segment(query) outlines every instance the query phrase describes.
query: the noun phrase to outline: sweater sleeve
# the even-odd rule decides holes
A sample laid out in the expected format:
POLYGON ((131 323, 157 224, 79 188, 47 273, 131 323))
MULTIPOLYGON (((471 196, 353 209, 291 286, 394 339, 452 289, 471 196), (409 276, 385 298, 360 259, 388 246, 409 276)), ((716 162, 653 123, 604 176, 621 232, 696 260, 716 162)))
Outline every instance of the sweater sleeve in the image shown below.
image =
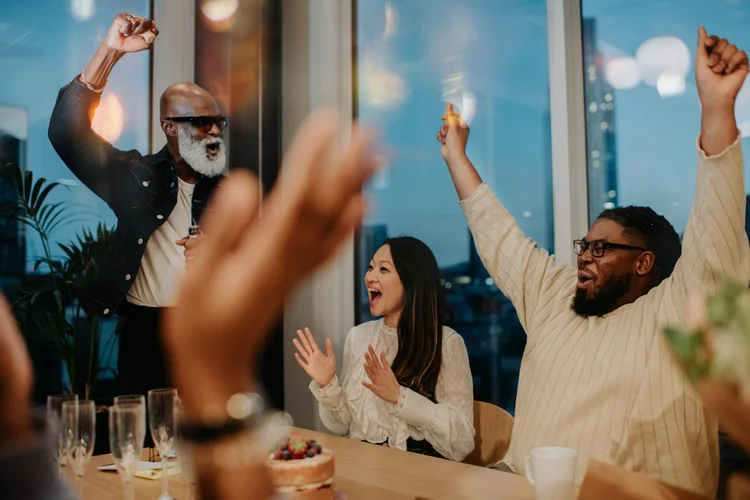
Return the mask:
POLYGON ((344 436, 349 433, 352 417, 343 387, 349 375, 353 361, 353 356, 351 348, 351 338, 352 336, 351 331, 346 337, 343 354, 343 363, 341 375, 341 382, 336 375, 329 384, 322 388, 313 380, 310 385, 310 389, 314 396, 319 402, 319 413, 323 424, 333 433, 344 436))
POLYGON ((532 322, 544 321, 546 315, 543 311, 552 311, 552 307, 542 307, 554 304, 562 298, 569 299, 576 273, 573 268, 557 265, 547 252, 537 247, 536 243, 524 235, 514 218, 506 210, 484 182, 471 196, 460 203, 467 220, 479 255, 485 267, 498 287, 512 303, 516 310, 524 330, 531 336, 530 326, 532 322))
POLYGON ((717 284, 724 280, 736 280, 743 283, 750 283, 750 247, 745 230, 745 211, 744 172, 741 142, 739 135, 737 140, 720 154, 709 156, 700 149, 700 138, 698 142, 698 158, 696 192, 683 239, 682 253, 671 276, 663 283, 662 292, 657 294, 660 316, 669 321, 681 318, 689 293, 710 293, 716 290, 717 284))

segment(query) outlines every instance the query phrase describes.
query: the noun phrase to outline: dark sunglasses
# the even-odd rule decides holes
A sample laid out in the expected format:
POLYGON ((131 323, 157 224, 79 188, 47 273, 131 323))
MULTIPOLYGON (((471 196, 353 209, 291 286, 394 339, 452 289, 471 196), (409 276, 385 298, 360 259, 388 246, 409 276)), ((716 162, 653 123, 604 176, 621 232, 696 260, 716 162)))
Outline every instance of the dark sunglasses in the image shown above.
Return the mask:
POLYGON ((189 123, 194 127, 202 131, 207 133, 216 125, 222 133, 227 129, 230 123, 230 118, 223 116, 187 116, 183 117, 170 117, 165 119, 178 123, 189 123))
POLYGON ((588 242, 589 241, 578 239, 580 240, 574 240, 574 252, 579 256, 584 254, 588 249, 590 252, 592 257, 598 258, 602 257, 607 250, 619 249, 630 250, 647 251, 645 248, 623 244, 615 243, 611 243, 604 240, 595 240, 588 242))

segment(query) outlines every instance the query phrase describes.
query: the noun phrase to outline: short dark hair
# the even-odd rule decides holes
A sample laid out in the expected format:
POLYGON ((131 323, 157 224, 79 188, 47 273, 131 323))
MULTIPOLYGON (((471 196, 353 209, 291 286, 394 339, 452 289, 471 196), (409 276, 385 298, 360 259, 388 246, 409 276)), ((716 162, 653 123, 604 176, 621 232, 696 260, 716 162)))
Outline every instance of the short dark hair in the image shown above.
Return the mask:
POLYGON ((681 243, 679 235, 668 220, 648 207, 638 206, 625 206, 605 210, 597 218, 611 220, 620 224, 628 235, 640 239, 645 247, 655 254, 655 266, 659 272, 660 282, 670 276, 681 254, 681 243))

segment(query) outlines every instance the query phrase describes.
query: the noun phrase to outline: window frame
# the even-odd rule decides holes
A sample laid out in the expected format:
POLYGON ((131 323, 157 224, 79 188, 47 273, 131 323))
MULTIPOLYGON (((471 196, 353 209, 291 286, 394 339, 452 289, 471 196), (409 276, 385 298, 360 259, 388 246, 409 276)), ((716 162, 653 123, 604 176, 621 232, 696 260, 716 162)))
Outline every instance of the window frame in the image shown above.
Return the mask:
MULTIPOLYGON (((352 123, 356 116, 357 75, 356 0, 329 2, 325 0, 283 0, 282 28, 283 40, 282 69, 287 77, 282 80, 282 140, 284 148, 288 145, 294 131, 308 112, 322 104, 335 104, 352 123)), ((550 83, 550 119, 552 146, 554 242, 557 263, 575 265, 571 241, 586 234, 588 227, 588 206, 581 8, 580 1, 547 0, 550 83)), ((313 397, 298 397, 307 392, 309 378, 294 360, 292 340, 298 328, 309 326, 318 337, 331 337, 339 359, 346 334, 355 323, 360 276, 356 276, 356 254, 358 246, 356 234, 349 245, 334 262, 307 281, 287 303, 284 315, 284 361, 286 409, 293 417, 296 425, 312 429, 323 430, 313 397)))

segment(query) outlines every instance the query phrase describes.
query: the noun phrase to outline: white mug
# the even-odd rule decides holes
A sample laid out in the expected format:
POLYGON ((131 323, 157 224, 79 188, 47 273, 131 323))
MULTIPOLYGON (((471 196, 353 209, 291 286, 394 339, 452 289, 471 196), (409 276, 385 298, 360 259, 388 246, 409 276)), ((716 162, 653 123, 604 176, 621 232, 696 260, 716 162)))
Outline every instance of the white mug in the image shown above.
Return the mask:
POLYGON ((538 447, 531 450, 530 455, 525 458, 526 476, 535 489, 535 500, 574 500, 575 471, 577 452, 571 448, 549 446, 551 447, 538 447))

